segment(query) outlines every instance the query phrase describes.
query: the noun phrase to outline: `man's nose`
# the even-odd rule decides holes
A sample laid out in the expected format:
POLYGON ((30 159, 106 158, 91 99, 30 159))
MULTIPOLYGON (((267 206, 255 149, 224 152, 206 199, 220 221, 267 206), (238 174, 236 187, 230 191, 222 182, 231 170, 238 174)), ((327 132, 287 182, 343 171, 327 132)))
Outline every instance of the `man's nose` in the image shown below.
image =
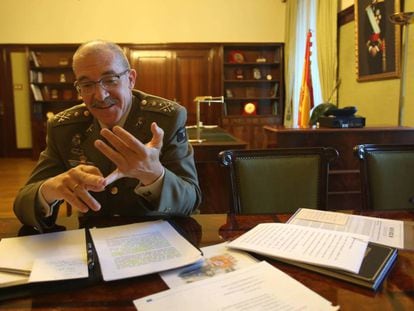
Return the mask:
POLYGON ((95 86, 95 90, 94 95, 96 100, 102 101, 109 95, 108 91, 104 89, 102 85, 100 83, 96 83, 95 86))

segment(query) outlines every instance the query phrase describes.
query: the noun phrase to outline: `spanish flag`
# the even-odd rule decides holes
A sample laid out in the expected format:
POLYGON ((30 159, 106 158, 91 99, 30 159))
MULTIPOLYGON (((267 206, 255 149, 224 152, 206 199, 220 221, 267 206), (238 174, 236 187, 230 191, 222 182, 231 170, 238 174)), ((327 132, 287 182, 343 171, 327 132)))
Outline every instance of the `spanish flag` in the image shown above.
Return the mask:
POLYGON ((314 105, 311 72, 310 64, 311 66, 310 57, 311 53, 310 49, 312 45, 311 40, 312 35, 310 29, 307 35, 304 64, 300 94, 299 104, 298 125, 300 127, 309 127, 310 111, 314 105))

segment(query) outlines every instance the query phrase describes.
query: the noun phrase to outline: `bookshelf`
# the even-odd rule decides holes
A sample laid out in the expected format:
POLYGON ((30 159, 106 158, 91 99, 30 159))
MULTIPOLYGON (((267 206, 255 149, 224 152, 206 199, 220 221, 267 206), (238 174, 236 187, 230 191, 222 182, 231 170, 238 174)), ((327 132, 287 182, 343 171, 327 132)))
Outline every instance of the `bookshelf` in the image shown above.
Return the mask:
POLYGON ((33 46, 27 49, 27 53, 29 62, 29 81, 31 92, 31 109, 33 152, 33 157, 37 158, 39 154, 45 147, 46 121, 55 114, 74 105, 82 103, 73 84, 75 79, 71 66, 72 62, 72 56, 76 48, 75 46, 45 46, 39 47, 33 46))
POLYGON ((222 122, 224 127, 236 136, 246 140, 249 144, 249 148, 257 148, 262 146, 262 142, 264 138, 262 126, 272 124, 283 124, 284 100, 283 43, 244 43, 242 44, 223 44, 222 73, 222 87, 225 100, 225 105, 224 116, 222 122))

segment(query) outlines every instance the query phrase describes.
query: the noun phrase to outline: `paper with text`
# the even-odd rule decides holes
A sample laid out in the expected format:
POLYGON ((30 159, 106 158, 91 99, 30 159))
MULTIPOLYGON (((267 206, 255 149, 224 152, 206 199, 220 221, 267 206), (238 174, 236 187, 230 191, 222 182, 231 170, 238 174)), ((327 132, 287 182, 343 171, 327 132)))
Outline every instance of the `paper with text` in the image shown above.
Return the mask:
POLYGON ((92 238, 99 260, 103 277, 105 281, 120 279, 154 273, 183 266, 194 263, 202 258, 201 252, 184 238, 166 221, 158 220, 160 221, 154 221, 104 228, 95 228, 90 230, 92 238))
POLYGON ((86 239, 84 228, 83 229, 73 230, 19 237, 5 238, 0 241, 0 267, 31 271, 29 281, 43 281, 62 280, 78 278, 85 278, 89 275, 87 264, 86 239), (69 258, 76 261, 80 264, 76 270, 70 270, 66 265, 66 273, 61 273, 65 268, 64 266, 69 258), (62 269, 52 269, 44 265, 38 265, 34 263, 42 261, 60 263, 62 269), (43 278, 38 276, 44 274, 43 278))
POLYGON ((214 311, 222 310, 231 311, 254 310, 270 311, 277 310, 317 310, 321 311, 338 310, 338 307, 333 306, 330 302, 291 277, 267 263, 263 261, 230 273, 178 287, 142 298, 134 300, 135 307, 140 311, 156 311, 160 310, 179 311, 214 311))
POLYGON ((201 248, 203 255, 203 259, 196 263, 182 268, 161 272, 160 275, 166 284, 171 288, 218 276, 222 274, 232 272, 255 263, 259 261, 252 256, 242 251, 229 249, 227 246, 228 242, 226 242, 201 248))
POLYGON ((333 212, 305 209, 301 209, 287 222, 289 223, 298 225, 331 230, 355 233, 369 236, 371 242, 372 242, 402 249, 404 248, 404 223, 403 221, 380 218, 356 215, 346 214, 337 212, 333 212), (340 215, 334 217, 346 218, 346 222, 343 224, 334 224, 325 221, 327 214, 335 214, 340 215), (311 217, 305 217, 311 215, 311 217))
POLYGON ((368 243, 368 236, 313 228, 281 223, 264 223, 256 226, 233 241, 229 243, 229 247, 249 251, 276 258, 280 258, 340 269, 358 274, 368 243))

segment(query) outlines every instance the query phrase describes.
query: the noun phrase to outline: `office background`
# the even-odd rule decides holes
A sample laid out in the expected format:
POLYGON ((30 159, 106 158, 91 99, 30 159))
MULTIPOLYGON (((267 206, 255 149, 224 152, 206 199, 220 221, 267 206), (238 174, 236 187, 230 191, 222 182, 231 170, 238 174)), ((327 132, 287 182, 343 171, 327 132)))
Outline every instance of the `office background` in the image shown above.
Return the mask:
MULTIPOLYGON (((227 42, 284 42, 285 24, 285 2, 281 0, 211 0, 207 1, 193 0, 154 0, 150 1, 134 0, 66 0, 57 2, 53 0, 19 0, 9 1, 1 0, 0 5, 0 44, 23 44, 44 43, 49 44, 78 43, 97 38, 110 40, 120 43, 227 42)), ((398 125, 399 79, 393 79, 365 82, 356 82, 354 20, 339 26, 339 66, 338 75, 342 82, 339 88, 338 101, 340 107, 353 105, 358 107, 358 114, 366 117, 367 126, 386 125, 398 125)), ((408 52, 406 107, 403 125, 414 126, 414 33, 410 34, 408 52)), ((18 123, 18 138, 23 148, 30 142, 30 121, 18 123)), ((16 113, 23 117, 29 109, 25 103, 28 96, 25 92, 15 91, 16 103, 22 103, 21 107, 16 107, 16 113)), ((354 1, 342 0, 339 4, 339 12, 353 7, 354 1)), ((27 69, 22 64, 22 68, 14 68, 13 77, 19 80, 19 74, 23 77, 27 69)), ((406 0, 403 11, 414 11, 414 0, 406 0)))

